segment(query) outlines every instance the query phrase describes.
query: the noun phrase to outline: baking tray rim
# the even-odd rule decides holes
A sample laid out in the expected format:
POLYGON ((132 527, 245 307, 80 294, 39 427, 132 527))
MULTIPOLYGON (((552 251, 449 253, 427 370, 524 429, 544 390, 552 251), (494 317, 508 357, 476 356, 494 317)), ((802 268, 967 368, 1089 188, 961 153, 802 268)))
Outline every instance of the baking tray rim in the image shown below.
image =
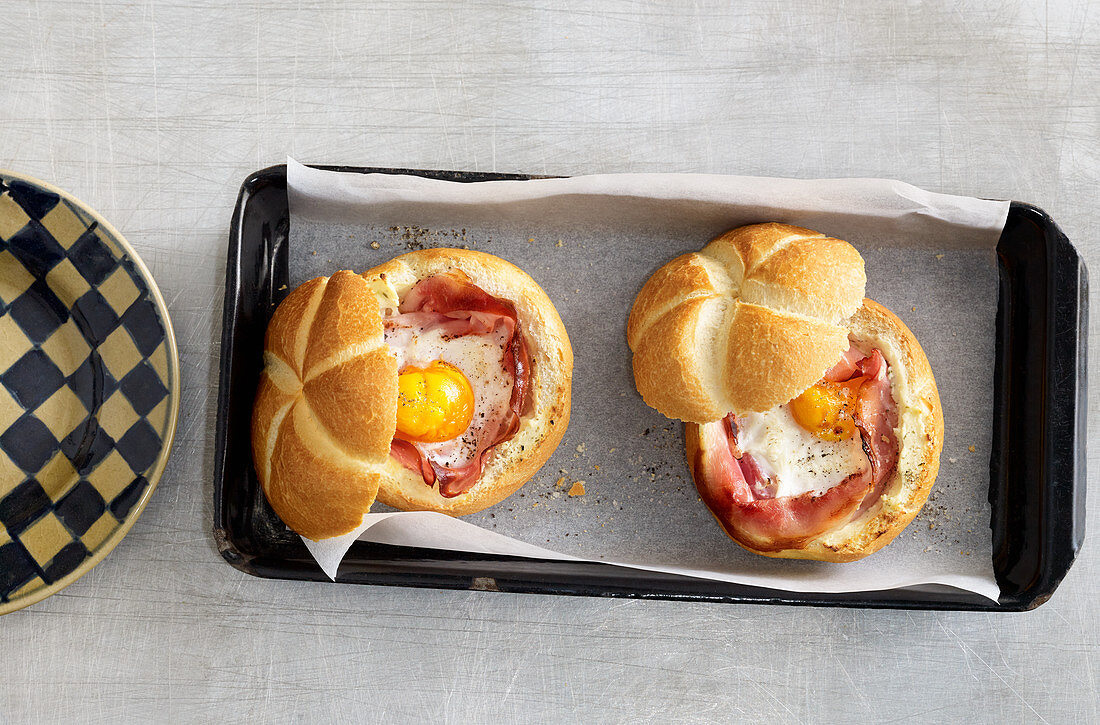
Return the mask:
MULTIPOLYGON (((925 600, 923 588, 902 588, 860 592, 830 593, 794 592, 637 570, 596 562, 572 562, 408 549, 409 556, 357 562, 360 568, 353 572, 341 571, 336 582, 347 583, 555 594, 705 601, 767 603, 880 608, 1027 611, 1047 601, 1068 571, 1084 540, 1084 453, 1086 396, 1088 283, 1086 265, 1050 216, 1034 205, 1012 201, 1002 243, 1014 217, 1032 222, 1048 241, 1047 257, 1059 252, 1065 255, 1075 278, 1067 296, 1074 315, 1074 393, 1060 406, 1049 406, 1052 415, 1069 424, 1075 442, 1070 455, 1061 457, 1071 472, 1068 515, 1070 527, 1049 527, 1045 535, 1060 532, 1037 580, 1017 594, 1006 597, 1002 586, 1001 600, 996 603, 970 592, 949 587, 932 587, 948 592, 925 600), (634 580, 663 583, 683 589, 678 591, 652 586, 648 590, 587 581, 570 584, 547 576, 560 565, 576 571, 604 572, 612 579, 623 572, 635 572, 634 580), (480 572, 453 573, 457 562, 483 567, 480 572), (513 572, 488 573, 489 565, 516 566, 513 572), (713 592, 690 591, 693 583, 705 583, 713 592), (539 577, 521 575, 524 567, 539 569, 539 577), (895 593, 917 598, 889 597, 895 593)), ((235 568, 259 577, 330 581, 310 559, 279 559, 282 569, 242 549, 226 521, 227 432, 233 363, 237 352, 233 336, 239 311, 242 232, 246 213, 265 186, 281 187, 285 200, 286 164, 279 164, 251 173, 242 184, 234 210, 229 238, 215 447, 214 536, 221 555, 235 568)), ((489 172, 465 172, 310 164, 314 168, 355 173, 407 174, 452 181, 525 180, 553 177, 489 172)), ((382 552, 401 548, 357 542, 358 551, 382 552)), ((1001 343, 998 339, 998 389, 1001 372, 1001 343)), ((1054 345, 1060 341, 1065 352, 1065 335, 1053 334, 1054 345)), ((997 483, 991 478, 990 499, 993 503, 997 483)), ((1003 257, 1001 303, 1005 294, 1003 257)))

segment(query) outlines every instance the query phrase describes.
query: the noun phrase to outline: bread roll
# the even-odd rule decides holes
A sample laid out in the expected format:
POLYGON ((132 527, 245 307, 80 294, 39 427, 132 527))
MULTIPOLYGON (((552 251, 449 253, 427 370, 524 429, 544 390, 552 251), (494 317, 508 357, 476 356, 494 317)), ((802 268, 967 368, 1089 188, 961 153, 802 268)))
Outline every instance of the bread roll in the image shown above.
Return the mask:
POLYGON ((506 498, 530 478, 553 452, 568 426, 573 355, 564 326, 548 297, 528 275, 501 259, 479 252, 451 249, 431 249, 404 254, 360 276, 347 271, 306 282, 293 291, 275 311, 265 336, 265 362, 254 406, 252 444, 257 473, 268 500, 287 526, 313 540, 343 535, 357 527, 375 499, 400 509, 438 511, 456 516, 475 512, 506 498), (448 499, 389 455, 397 418, 398 376, 396 357, 383 340, 383 314, 396 309, 402 296, 421 278, 458 268, 486 292, 514 304, 532 362, 528 400, 516 436, 491 448, 478 482, 467 492, 448 499))
POLYGON ((472 283, 494 296, 513 303, 532 358, 530 402, 515 436, 493 448, 476 486, 465 494, 452 498, 443 497, 436 487, 428 487, 419 474, 404 467, 392 457, 386 462, 377 500, 401 510, 431 510, 459 516, 479 511, 510 496, 535 474, 560 443, 569 423, 573 356, 572 349, 564 325, 550 299, 533 279, 517 267, 495 256, 475 251, 452 249, 429 249, 402 255, 366 272, 364 276, 382 300, 401 299, 419 280, 456 267, 466 273, 472 283))
POLYGON ((667 416, 698 424, 720 419, 730 412, 763 411, 788 401, 816 382, 847 348, 848 331, 844 323, 860 307, 866 283, 863 260, 850 244, 810 230, 783 224, 769 223, 737 228, 718 237, 699 252, 682 255, 663 266, 642 287, 630 313, 627 331, 636 385, 645 402, 667 416))
MULTIPOLYGON (((879 499, 837 527, 793 545, 776 546, 761 538, 747 536, 736 528, 736 523, 716 514, 716 518, 730 537, 749 551, 771 557, 847 562, 862 558, 886 546, 907 526, 923 507, 937 475, 944 434, 944 424, 937 386, 927 359, 918 341, 900 319, 884 307, 868 298, 850 321, 851 340, 866 348, 878 349, 886 360, 892 396, 898 412, 898 424, 895 431, 899 447, 896 469, 886 478, 879 499)), ((686 452, 689 466, 698 484, 702 486, 701 446, 705 444, 698 425, 685 425, 686 452)))
POLYGON ((252 432, 253 460, 266 497, 285 524, 303 536, 316 540, 340 535, 355 529, 376 498, 396 425, 397 393, 397 362, 383 342, 383 324, 377 301, 366 281, 352 272, 341 271, 328 278, 317 278, 300 285, 278 307, 269 324, 265 339, 264 366, 254 406, 252 432))

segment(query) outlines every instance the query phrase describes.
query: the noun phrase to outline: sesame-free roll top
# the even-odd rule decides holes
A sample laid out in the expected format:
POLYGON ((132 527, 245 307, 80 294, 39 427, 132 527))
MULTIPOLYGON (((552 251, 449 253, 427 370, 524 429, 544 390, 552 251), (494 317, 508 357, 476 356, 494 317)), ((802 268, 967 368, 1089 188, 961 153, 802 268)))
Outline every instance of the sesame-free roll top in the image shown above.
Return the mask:
POLYGON ((803 228, 773 222, 737 228, 717 237, 699 252, 682 255, 665 264, 646 282, 634 302, 627 328, 636 385, 645 402, 670 418, 699 423, 718 420, 730 412, 762 411, 790 401, 820 379, 848 348, 847 321, 862 304, 866 280, 863 259, 849 243, 803 228))
POLYGON ((254 406, 252 440, 254 462, 266 497, 282 520, 295 531, 313 540, 339 536, 357 527, 377 496, 382 466, 387 461, 396 425, 397 367, 395 356, 384 343, 382 320, 377 300, 364 278, 343 270, 328 278, 317 278, 300 285, 280 305, 271 319, 265 339, 264 366, 254 406))

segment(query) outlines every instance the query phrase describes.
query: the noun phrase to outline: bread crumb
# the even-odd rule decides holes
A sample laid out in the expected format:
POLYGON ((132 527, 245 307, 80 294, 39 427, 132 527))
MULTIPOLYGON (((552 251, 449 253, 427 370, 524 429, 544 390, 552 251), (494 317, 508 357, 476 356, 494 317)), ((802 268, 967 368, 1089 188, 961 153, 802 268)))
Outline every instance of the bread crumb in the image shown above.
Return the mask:
POLYGON ((577 452, 582 453, 586 452, 586 445, 582 443, 583 444, 579 444, 576 448, 577 452))
POLYGON ((563 476, 556 481, 555 486, 560 488, 564 485, 566 478, 563 476))
POLYGON ((936 260, 941 260, 943 259, 945 255, 943 253, 939 253, 934 255, 936 260))
POLYGON ((579 480, 574 482, 568 492, 569 497, 583 496, 586 495, 585 482, 584 480, 579 480))
POLYGON ((928 528, 931 529, 935 529, 935 524, 934 522, 930 522, 928 528))
POLYGON ((531 243, 535 241, 535 239, 533 238, 528 238, 528 243, 531 243))
POLYGON ((561 239, 558 239, 555 246, 558 247, 562 247, 563 245, 563 243, 561 239))
POLYGON ((969 445, 968 447, 968 451, 971 452, 975 452, 976 450, 976 446, 974 445, 969 445))
POLYGON ((287 285, 285 284, 283 285, 282 285, 277 289, 281 290, 285 290, 287 289, 287 285))
POLYGON ((375 249, 376 250, 380 248, 380 244, 376 241, 372 241, 369 245, 371 249, 375 249))
POLYGON ((311 253, 314 257, 315 256, 317 255, 317 251, 313 250, 315 251, 311 251, 311 253))
POLYGON ((617 451, 617 447, 613 447, 609 449, 609 453, 614 453, 617 451))
POLYGON ((953 464, 957 462, 957 459, 953 457, 949 457, 949 463, 951 463, 953 464))

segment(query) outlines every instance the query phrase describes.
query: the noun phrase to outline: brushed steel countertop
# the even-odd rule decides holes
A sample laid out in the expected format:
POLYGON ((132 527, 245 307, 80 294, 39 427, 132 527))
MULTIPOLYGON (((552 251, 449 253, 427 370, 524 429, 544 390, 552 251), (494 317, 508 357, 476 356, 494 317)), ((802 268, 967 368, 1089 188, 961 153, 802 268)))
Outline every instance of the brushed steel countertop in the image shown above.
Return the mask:
MULTIPOLYGON (((0 620, 0 723, 83 722, 551 721, 982 722, 1100 722, 1100 546, 1094 533, 1053 599, 1031 613, 997 615, 627 601, 266 581, 241 574, 220 559, 211 536, 213 431, 227 231, 238 187, 249 172, 294 157, 306 162, 558 174, 665 171, 816 177, 894 177, 935 191, 1027 201, 1047 209, 1100 275, 1100 5, 1083 0, 905 3, 808 1, 795 8, 773 3, 505 2, 302 3, 298 0, 156 2, 152 0, 7 0, 0 19, 0 165, 48 180, 90 203, 124 233, 147 262, 169 303, 181 353, 184 392, 174 456, 148 508, 126 539, 98 567, 58 595, 0 620)), ((1100 385, 1090 393, 1089 471, 1100 471, 1100 385)), ((1090 344, 1093 380, 1100 380, 1099 309, 1094 294, 1090 344)), ((1100 495, 1089 500, 1090 525, 1100 522, 1100 495)))

